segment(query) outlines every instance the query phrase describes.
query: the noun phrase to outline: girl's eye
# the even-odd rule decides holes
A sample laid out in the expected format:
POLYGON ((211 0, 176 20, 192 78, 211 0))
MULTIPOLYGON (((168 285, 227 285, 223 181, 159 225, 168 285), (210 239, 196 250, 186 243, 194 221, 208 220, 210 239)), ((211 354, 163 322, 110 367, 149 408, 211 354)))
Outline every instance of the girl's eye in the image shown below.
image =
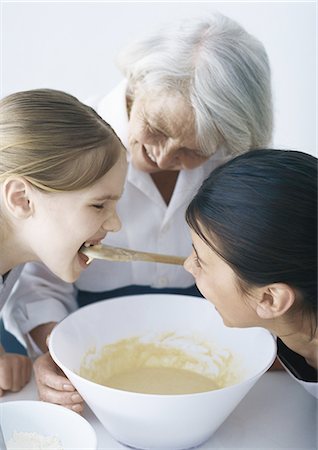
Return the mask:
POLYGON ((193 259, 193 261, 196 267, 199 268, 201 267, 199 260, 197 256, 194 256, 193 259))
POLYGON ((93 206, 93 207, 99 210, 102 210, 104 208, 104 204, 95 204, 91 206, 93 206))

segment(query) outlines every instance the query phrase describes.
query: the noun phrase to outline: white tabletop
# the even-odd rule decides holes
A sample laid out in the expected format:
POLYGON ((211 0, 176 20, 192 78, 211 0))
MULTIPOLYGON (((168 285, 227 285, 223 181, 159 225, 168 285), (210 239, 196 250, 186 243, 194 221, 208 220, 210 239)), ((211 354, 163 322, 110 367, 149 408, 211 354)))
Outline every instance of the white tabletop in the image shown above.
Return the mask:
MULTIPOLYGON (((198 450, 223 449, 251 449, 255 450, 264 449, 274 450, 284 448, 289 450, 293 449, 304 450, 317 450, 317 400, 309 394, 285 372, 267 372, 256 384, 233 412, 209 440, 198 448, 198 450)), ((98 450, 128 449, 115 441, 101 424, 91 410, 86 408, 84 416, 92 425, 96 431, 98 439, 98 450)), ((7 393, 0 401, 27 400, 37 399, 36 389, 34 379, 19 393, 7 393)))

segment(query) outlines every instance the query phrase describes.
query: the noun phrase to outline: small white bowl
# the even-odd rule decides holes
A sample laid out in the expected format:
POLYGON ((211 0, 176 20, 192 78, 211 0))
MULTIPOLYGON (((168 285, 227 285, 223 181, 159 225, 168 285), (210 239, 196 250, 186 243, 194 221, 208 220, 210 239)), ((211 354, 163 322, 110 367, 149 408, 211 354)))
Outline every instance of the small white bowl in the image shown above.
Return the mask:
POLYGON ((213 306, 207 301, 201 298, 186 296, 154 294, 150 295, 129 296, 98 302, 82 308, 70 315, 55 327, 49 339, 49 348, 53 359, 65 373, 110 434, 119 442, 140 449, 176 450, 198 446, 208 439, 229 415, 261 376, 271 366, 276 354, 276 343, 270 333, 260 328, 241 329, 225 327, 221 318, 213 306), (220 389, 201 393, 171 395, 145 394, 115 389, 95 383, 78 375, 83 357, 90 348, 96 347, 97 351, 107 344, 135 336, 143 336, 155 333, 172 333, 178 336, 190 335, 202 337, 205 342, 211 342, 232 352, 242 363, 244 375, 240 382, 220 389))
POLYGON ((12 437, 14 432, 19 432, 36 433, 43 436, 50 436, 58 438, 64 450, 73 449, 97 450, 97 440, 95 431, 88 421, 78 414, 64 407, 49 403, 40 401, 9 401, 0 404, 0 422, 6 444, 12 437))

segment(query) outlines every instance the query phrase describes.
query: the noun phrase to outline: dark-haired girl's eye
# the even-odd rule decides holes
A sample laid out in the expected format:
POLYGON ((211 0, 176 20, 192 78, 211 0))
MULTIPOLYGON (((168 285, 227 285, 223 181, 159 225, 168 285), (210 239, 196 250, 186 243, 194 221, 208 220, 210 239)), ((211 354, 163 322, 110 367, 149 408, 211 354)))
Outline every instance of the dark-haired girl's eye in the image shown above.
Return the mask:
POLYGON ((199 260, 197 256, 193 256, 193 260, 195 265, 196 265, 196 267, 200 268, 201 266, 199 260))

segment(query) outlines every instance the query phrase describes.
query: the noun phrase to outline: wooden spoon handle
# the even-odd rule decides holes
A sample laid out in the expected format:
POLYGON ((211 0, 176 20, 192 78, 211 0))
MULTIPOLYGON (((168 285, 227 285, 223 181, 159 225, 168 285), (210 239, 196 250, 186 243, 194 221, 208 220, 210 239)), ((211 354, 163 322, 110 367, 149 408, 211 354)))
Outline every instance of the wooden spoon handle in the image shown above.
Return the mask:
POLYGON ((113 261, 142 261, 162 263, 179 265, 183 265, 185 258, 171 255, 167 255, 154 253, 144 252, 121 248, 102 245, 96 245, 94 246, 86 247, 82 247, 80 251, 84 254, 90 258, 103 259, 113 261))

